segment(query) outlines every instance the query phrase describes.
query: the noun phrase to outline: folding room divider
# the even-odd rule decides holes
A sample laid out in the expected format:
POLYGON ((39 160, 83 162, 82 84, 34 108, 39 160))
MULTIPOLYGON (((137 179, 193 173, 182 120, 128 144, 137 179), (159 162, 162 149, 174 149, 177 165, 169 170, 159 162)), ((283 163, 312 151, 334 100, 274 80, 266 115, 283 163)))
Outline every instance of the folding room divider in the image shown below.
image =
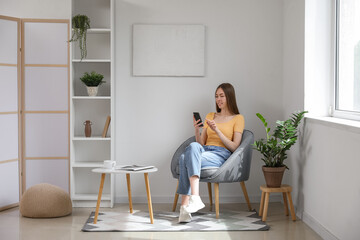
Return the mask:
POLYGON ((19 200, 20 192, 20 180, 19 175, 21 163, 21 140, 21 132, 18 131, 20 124, 20 87, 19 89, 20 81, 20 19, 8 17, 0 16, 0 91, 0 178, 0 210, 16 206, 19 200))
POLYGON ((69 25, 68 20, 40 20, 28 19, 22 21, 22 95, 23 119, 22 123, 23 133, 22 143, 23 147, 22 151, 25 170, 23 180, 23 187, 27 188, 33 185, 41 182, 45 182, 57 185, 68 191, 69 189, 69 78, 69 25))
POLYGON ((22 192, 33 185, 39 183, 50 183, 69 191, 69 108, 69 90, 70 71, 69 56, 69 20, 16 19, 0 16, 0 28, 2 33, 0 37, 0 52, 4 52, 0 58, 0 71, 1 87, 0 99, 2 103, 0 109, 0 131, 7 134, 0 134, 0 144, 4 147, 0 154, 0 183, 7 187, 1 186, 1 199, 5 199, 8 195, 16 190, 17 194, 12 194, 11 198, 6 201, 0 200, 0 208, 7 208, 16 205, 22 192), (13 179, 9 187, 9 178, 13 179))

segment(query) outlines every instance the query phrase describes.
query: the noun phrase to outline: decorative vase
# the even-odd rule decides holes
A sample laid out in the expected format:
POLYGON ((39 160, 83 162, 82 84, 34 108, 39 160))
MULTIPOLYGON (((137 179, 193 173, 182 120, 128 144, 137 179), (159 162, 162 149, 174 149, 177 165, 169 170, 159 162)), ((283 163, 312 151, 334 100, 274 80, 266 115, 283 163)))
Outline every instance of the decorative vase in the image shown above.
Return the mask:
POLYGON ((86 120, 84 123, 85 127, 85 136, 87 137, 91 137, 91 128, 92 122, 90 120, 86 120))
POLYGON ((283 175, 286 168, 285 166, 283 167, 268 167, 262 166, 262 169, 264 174, 265 180, 267 187, 273 188, 277 188, 281 186, 283 175))
POLYGON ((98 87, 87 87, 87 91, 89 96, 97 96, 98 91, 98 87))

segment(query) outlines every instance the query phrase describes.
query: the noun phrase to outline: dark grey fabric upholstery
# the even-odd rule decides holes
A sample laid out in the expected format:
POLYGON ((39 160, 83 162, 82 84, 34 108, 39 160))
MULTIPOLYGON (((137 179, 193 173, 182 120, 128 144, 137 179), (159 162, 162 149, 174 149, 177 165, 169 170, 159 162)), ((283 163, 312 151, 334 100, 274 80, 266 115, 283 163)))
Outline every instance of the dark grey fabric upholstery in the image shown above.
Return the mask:
MULTIPOLYGON (((252 132, 248 130, 244 130, 242 137, 242 140, 240 145, 225 162, 221 167, 217 168, 201 169, 200 180, 202 182, 220 183, 231 182, 240 182, 248 180, 249 178, 252 154, 252 145, 251 145, 254 141, 254 136, 252 132)), ((173 156, 171 163, 171 171, 174 178, 179 178, 179 158, 186 148, 190 143, 196 141, 194 136, 188 139, 180 145, 173 156)))

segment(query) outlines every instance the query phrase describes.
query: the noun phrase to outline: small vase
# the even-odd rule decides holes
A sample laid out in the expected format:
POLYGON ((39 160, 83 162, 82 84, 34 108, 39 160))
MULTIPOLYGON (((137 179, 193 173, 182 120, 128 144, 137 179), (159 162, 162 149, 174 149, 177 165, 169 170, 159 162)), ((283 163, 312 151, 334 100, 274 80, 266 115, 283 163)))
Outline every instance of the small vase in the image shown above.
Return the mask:
POLYGON ((98 87, 87 87, 87 91, 89 96, 97 96, 98 91, 98 87))
POLYGON ((84 123, 85 127, 85 136, 87 137, 91 137, 91 128, 92 122, 90 120, 86 120, 84 123))

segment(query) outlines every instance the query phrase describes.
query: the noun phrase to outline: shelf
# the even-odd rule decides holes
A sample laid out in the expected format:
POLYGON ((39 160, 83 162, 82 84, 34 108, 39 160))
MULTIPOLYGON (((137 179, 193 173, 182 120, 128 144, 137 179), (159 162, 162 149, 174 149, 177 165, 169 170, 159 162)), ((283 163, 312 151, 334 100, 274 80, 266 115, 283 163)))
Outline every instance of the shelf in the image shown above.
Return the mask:
MULTIPOLYGON (((114 56, 114 8, 115 0, 71 0, 72 9, 71 16, 79 14, 86 14, 91 20, 91 28, 87 30, 87 57, 81 60, 81 51, 77 44, 73 43, 72 54, 70 62, 72 67, 71 76, 71 81, 72 93, 70 96, 70 107, 71 113, 70 126, 71 130, 70 139, 70 167, 71 171, 70 182, 72 191, 71 196, 74 207, 95 207, 97 201, 101 174, 93 173, 92 169, 103 167, 103 160, 113 160, 114 152, 113 132, 110 124, 105 138, 102 137, 105 124, 108 116, 111 116, 111 121, 114 122, 114 71, 114 65, 115 61, 114 56), (99 87, 97 96, 88 96, 87 90, 84 84, 79 79, 87 72, 94 71, 103 75, 104 83, 99 87), (84 121, 89 120, 92 122, 92 132, 91 137, 85 137, 84 130, 84 121)), ((115 176, 111 174, 107 174, 104 186, 104 190, 101 203, 101 207, 113 207, 115 194, 114 182, 115 176)))
MULTIPOLYGON (((97 200, 98 196, 97 192, 96 194, 75 194, 72 196, 72 200, 89 200, 89 201, 93 200, 97 200)), ((103 201, 104 200, 110 201, 111 197, 110 198, 110 194, 102 194, 101 200, 103 201)))
POLYGON ((82 59, 84 60, 78 59, 73 59, 72 62, 77 63, 109 63, 112 61, 109 59, 82 59))
POLYGON ((91 34, 94 33, 106 34, 111 32, 112 31, 108 28, 91 28, 87 30, 87 33, 91 34))
POLYGON ((87 30, 87 33, 90 34, 104 34, 111 33, 111 30, 108 28, 91 28, 87 30))
MULTIPOLYGON (((99 161, 95 162, 96 161, 92 162, 74 162, 72 165, 73 168, 96 168, 103 167, 104 164, 103 161, 99 161)), ((105 158, 104 160, 106 160, 105 158)))
POLYGON ((112 98, 109 96, 97 96, 93 97, 89 96, 73 96, 72 99, 77 100, 109 100, 112 98))
POLYGON ((109 137, 104 138, 100 136, 95 136, 97 137, 75 137, 71 140, 78 141, 109 141, 112 139, 109 137))

